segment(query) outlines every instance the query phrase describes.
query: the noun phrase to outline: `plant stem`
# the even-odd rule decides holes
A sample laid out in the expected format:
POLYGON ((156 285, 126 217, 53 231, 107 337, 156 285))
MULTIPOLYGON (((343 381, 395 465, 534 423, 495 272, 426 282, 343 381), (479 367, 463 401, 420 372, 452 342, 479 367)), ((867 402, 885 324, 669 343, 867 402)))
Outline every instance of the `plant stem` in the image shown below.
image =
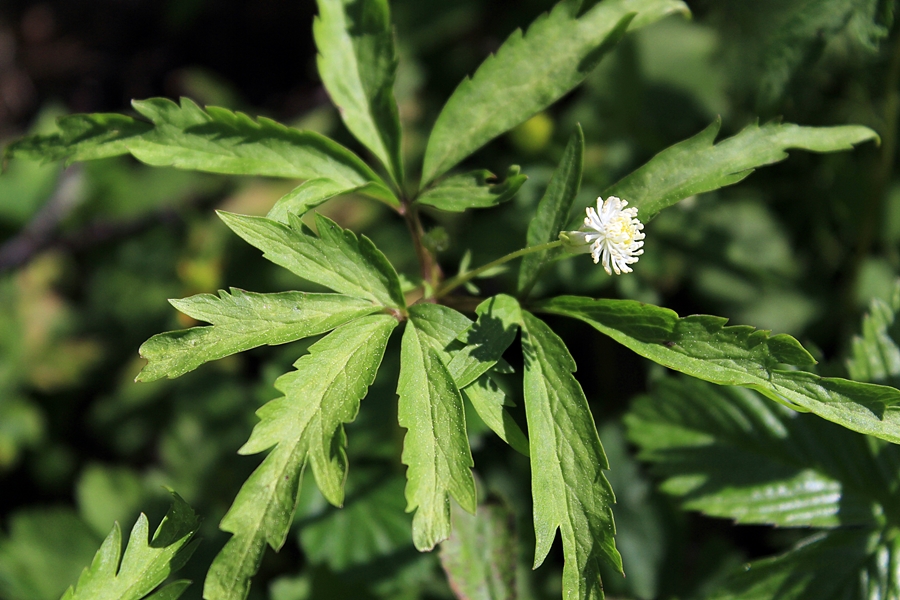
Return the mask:
POLYGON ((411 204, 404 201, 399 212, 402 214, 409 230, 417 257, 420 264, 421 272, 424 281, 428 282, 435 289, 442 278, 442 272, 431 253, 423 244, 424 228, 419 217, 418 212, 411 204))
POLYGON ((554 241, 545 244, 524 248, 508 254, 484 265, 476 269, 456 276, 446 281, 440 288, 436 288, 434 296, 436 299, 444 296, 454 289, 466 283, 487 271, 519 257, 534 253, 548 250, 562 245, 562 241, 554 241))

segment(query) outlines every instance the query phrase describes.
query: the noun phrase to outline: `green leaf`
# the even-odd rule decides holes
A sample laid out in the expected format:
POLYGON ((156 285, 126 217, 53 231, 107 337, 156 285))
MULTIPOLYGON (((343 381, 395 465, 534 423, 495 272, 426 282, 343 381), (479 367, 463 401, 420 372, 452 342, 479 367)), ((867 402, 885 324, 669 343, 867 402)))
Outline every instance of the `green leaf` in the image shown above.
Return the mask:
POLYGON ((61 600, 138 600, 144 598, 148 600, 173 600, 179 597, 191 582, 185 581, 175 581, 151 594, 162 583, 188 560, 197 544, 188 544, 199 526, 199 521, 193 511, 177 494, 173 493, 173 504, 149 541, 149 524, 146 516, 141 514, 131 532, 126 550, 123 557, 121 545, 121 531, 117 522, 96 554, 90 566, 84 569, 75 587, 69 587, 61 600))
POLYGON ((461 390, 463 395, 471 404, 485 424, 510 446, 525 456, 529 456, 529 444, 527 438, 519 426, 505 408, 507 401, 506 395, 489 375, 485 373, 474 382, 461 390))
MULTIPOLYGON (((474 325, 466 318, 467 328, 455 338, 462 344, 449 340, 442 348, 452 352, 447 366, 457 385, 461 389, 466 387, 494 367, 516 336, 520 314, 518 302, 508 295, 501 294, 484 300, 476 309, 477 319, 474 325)), ((457 319, 458 324, 462 324, 461 320, 457 319)))
POLYGON ((149 362, 137 376, 137 381, 151 381, 164 377, 175 378, 196 368, 204 363, 259 346, 283 344, 322 333, 348 321, 381 310, 368 300, 336 294, 317 294, 301 292, 289 292, 262 294, 232 288, 230 293, 220 289, 219 295, 202 294, 179 300, 170 300, 171 304, 183 313, 195 319, 208 322, 213 326, 196 327, 154 335, 140 347, 139 354, 149 362))
POLYGON ((523 353, 525 358, 524 397, 529 434, 536 543, 535 568, 545 560, 559 528, 562 538, 565 563, 563 574, 563 598, 602 599, 603 593, 600 577, 601 559, 618 571, 622 572, 622 562, 614 541, 615 528, 612 509, 615 498, 611 487, 603 472, 609 467, 583 390, 572 374, 576 366, 563 341, 544 323, 529 313, 523 312, 523 353))
POLYGON ((897 320, 897 314, 900 309, 900 281, 894 289, 890 304, 876 298, 872 300, 869 312, 863 319, 861 336, 856 336, 852 341, 852 353, 846 364, 851 378, 858 381, 884 383, 897 387, 900 382, 900 332, 900 324, 897 320))
POLYGON ((437 119, 425 152, 422 186, 426 185, 494 138, 518 125, 556 101, 583 81, 605 53, 613 47, 626 32, 651 23, 675 11, 689 12, 681 0, 608 0, 594 5, 581 15, 582 2, 578 0, 562 0, 549 13, 537 18, 524 35, 517 29, 495 53, 484 61, 471 79, 465 78, 450 97, 437 119))
POLYGON ((723 587, 709 597, 714 600, 877 600, 900 597, 900 580, 897 576, 900 559, 900 538, 894 535, 885 536, 883 532, 861 529, 829 532, 808 538, 784 555, 752 562, 726 582, 723 587))
POLYGON ((402 309, 405 305, 398 275, 388 260, 366 236, 357 237, 352 231, 343 229, 325 216, 316 214, 317 237, 295 215, 289 214, 289 226, 267 218, 241 215, 219 211, 220 218, 236 233, 246 241, 264 252, 264 257, 303 278, 341 293, 369 300, 379 305, 402 309))
POLYGON ((325 563, 334 571, 343 571, 353 566, 371 562, 377 558, 390 556, 406 548, 412 548, 410 536, 411 518, 405 511, 404 478, 399 475, 385 472, 384 468, 362 468, 355 468, 347 480, 347 492, 345 505, 341 508, 335 508, 322 501, 298 522, 301 544, 305 554, 315 564, 325 563))
POLYGON ((521 175, 519 165, 512 165, 507 172, 506 179, 501 183, 496 183, 496 176, 486 170, 480 170, 449 176, 425 191, 418 197, 417 202, 435 207, 442 210, 454 212, 462 212, 469 208, 486 208, 498 205, 512 199, 527 179, 527 175, 521 175))
POLYGON ((470 515, 454 506, 452 510, 453 533, 449 539, 441 545, 440 559, 451 586, 457 597, 469 600, 516 600, 517 541, 514 528, 515 522, 514 514, 500 503, 479 505, 477 514, 470 515))
MULTIPOLYGON (((86 563, 92 559, 100 539, 91 529, 71 508, 59 506, 20 509, 4 517, 4 532, 0 532, 0 598, 7 600, 57 600, 71 582, 76 579, 86 563)), ((12 487, 6 484, 5 489, 12 487)))
POLYGON ((890 491, 893 482, 884 478, 893 465, 900 464, 900 447, 878 444, 874 455, 872 440, 811 415, 803 415, 766 400, 754 391, 728 386, 716 386, 689 378, 663 378, 650 395, 640 397, 625 418, 631 440, 641 448, 640 458, 651 461, 664 477, 663 491, 684 498, 684 507, 712 516, 731 518, 738 522, 796 527, 821 527, 877 525, 885 515, 896 513, 890 491))
MULTIPOLYGON (((887 6, 882 5, 883 0, 813 0, 797 4, 792 13, 772 30, 768 32, 760 60, 763 72, 759 78, 757 98, 760 105, 768 107, 780 100, 795 73, 816 61, 825 49, 827 44, 843 31, 849 31, 864 46, 877 51, 878 43, 889 35, 894 2, 887 6), (878 14, 886 9, 888 13, 885 20, 878 14)), ((791 5, 787 2, 787 8, 791 11, 791 5)))
POLYGON ((334 197, 355 191, 358 187, 345 183, 341 183, 325 178, 319 178, 306 181, 278 200, 265 217, 286 224, 288 223, 288 214, 291 213, 297 216, 302 216, 307 212, 334 197))
POLYGON ((780 369, 780 365, 808 365, 815 361, 793 337, 783 334, 774 335, 748 326, 725 326, 727 319, 705 315, 696 315, 680 318, 674 311, 630 300, 595 299, 573 296, 561 296, 538 304, 540 310, 581 320, 641 355, 669 368, 713 383, 751 388, 796 410, 808 411, 853 430, 900 444, 900 390, 885 386, 860 383, 838 378, 824 378, 808 372, 780 369))
MULTIPOLYGON (((556 240, 560 231, 567 225, 573 202, 580 188, 583 166, 584 136, 580 125, 576 125, 576 129, 570 138, 559 164, 553 175, 528 227, 526 245, 530 247, 548 243, 556 240)), ((517 287, 518 293, 523 296, 531 290, 550 254, 545 251, 524 256, 520 268, 517 287)))
POLYGON ((10 146, 6 153, 10 157, 65 159, 69 162, 113 156, 130 153, 141 161, 154 166, 166 166, 217 173, 311 179, 324 178, 349 186, 378 185, 388 197, 394 197, 374 172, 352 152, 326 137, 314 132, 297 130, 262 117, 255 120, 244 114, 217 107, 203 109, 187 98, 182 98, 180 105, 162 97, 133 102, 134 109, 149 120, 151 124, 119 115, 75 115, 60 119, 60 134, 28 137, 10 146))
POLYGON ((313 31, 318 51, 318 72, 327 91, 340 110, 341 116, 348 129, 388 168, 396 183, 403 183, 403 169, 401 151, 401 130, 397 106, 393 93, 398 60, 395 50, 388 3, 384 0, 318 0, 319 14, 314 23, 313 31))
POLYGON ((381 185, 372 183, 359 186, 336 182, 326 178, 308 180, 278 200, 266 216, 271 219, 287 224, 289 220, 288 213, 299 216, 335 197, 354 193, 368 196, 395 207, 399 207, 399 201, 381 185))
POLYGON ((135 140, 153 128, 152 124, 122 115, 97 113, 98 114, 79 114, 61 117, 57 121, 58 133, 32 135, 17 141, 6 148, 3 158, 25 158, 46 163, 65 159, 66 164, 121 155, 129 152, 127 144, 135 140))
POLYGON ((244 600, 249 592, 251 578, 258 568, 266 542, 277 551, 284 544, 295 511, 302 474, 308 461, 311 465, 319 488, 330 502, 339 505, 343 502, 343 487, 347 468, 343 424, 353 420, 381 362, 388 338, 398 321, 387 315, 371 315, 342 325, 309 348, 309 353, 294 363, 295 370, 276 380, 276 388, 286 395, 265 405, 256 412, 260 419, 247 443, 240 450, 240 454, 253 454, 275 446, 241 488, 232 506, 219 524, 221 529, 234 534, 214 560, 205 583, 204 598, 208 600, 244 600))
POLYGON ((419 550, 429 550, 450 535, 450 495, 467 511, 474 513, 476 505, 475 483, 471 470, 473 462, 467 436, 461 394, 446 365, 443 349, 469 326, 469 320, 449 308, 432 304, 419 304, 411 307, 401 346, 401 367, 398 388, 399 401, 398 414, 400 425, 408 430, 404 442, 402 462, 408 466, 406 494, 408 511, 416 510, 413 522, 413 542, 419 550))
POLYGON ((760 127, 757 122, 749 125, 736 135, 713 145, 721 125, 721 119, 717 119, 711 125, 696 135, 660 152, 647 163, 606 190, 605 195, 615 195, 639 208, 638 217, 645 223, 652 219, 658 212, 688 197, 737 183, 747 177, 758 167, 781 161, 789 157, 785 150, 794 148, 815 152, 830 152, 852 149, 854 145, 870 140, 878 140, 877 134, 869 128, 860 126, 811 127, 771 122, 760 127))

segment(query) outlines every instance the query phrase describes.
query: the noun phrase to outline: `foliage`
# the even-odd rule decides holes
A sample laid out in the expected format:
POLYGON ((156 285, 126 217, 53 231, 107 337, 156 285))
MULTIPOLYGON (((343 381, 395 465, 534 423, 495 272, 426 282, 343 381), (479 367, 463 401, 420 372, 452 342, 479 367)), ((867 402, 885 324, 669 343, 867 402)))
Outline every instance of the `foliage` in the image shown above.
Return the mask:
MULTIPOLYGON (((793 160, 745 182, 758 169, 788 159, 788 149, 828 155, 798 161, 800 172, 819 171, 855 181, 851 158, 836 156, 866 142, 882 142, 874 130, 862 125, 727 124, 736 133, 715 144, 724 119, 706 114, 678 120, 682 132, 641 113, 651 100, 636 97, 650 80, 633 62, 641 44, 668 33, 684 41, 695 26, 664 17, 689 10, 681 0, 562 0, 524 30, 517 30, 450 93, 430 131, 403 117, 404 37, 395 35, 386 0, 319 0, 313 32, 321 81, 347 128, 333 136, 182 98, 134 101, 137 117, 105 113, 62 116, 54 129, 42 129, 9 145, 13 189, 34 190, 49 170, 24 171, 21 159, 84 165, 89 190, 118 169, 135 185, 128 157, 154 167, 186 189, 222 191, 194 173, 259 177, 206 220, 200 206, 190 228, 194 240, 180 246, 165 230, 146 240, 129 234, 120 259, 100 255, 94 261, 113 261, 93 274, 91 319, 104 325, 104 355, 77 328, 66 330, 66 308, 50 312, 62 325, 51 334, 37 318, 12 318, 28 311, 28 293, 55 300, 47 282, 26 280, 37 263, 0 285, 0 468, 11 468, 30 447, 40 447, 46 420, 62 422, 81 410, 58 404, 45 411, 27 394, 32 386, 48 392, 90 376, 92 364, 103 392, 87 416, 113 452, 144 466, 151 455, 162 465, 128 470, 91 465, 79 477, 79 511, 16 512, 0 545, 0 590, 14 598, 54 596, 56 581, 41 582, 44 529, 92 549, 110 517, 128 519, 162 482, 186 495, 202 514, 220 518, 211 549, 187 564, 200 523, 179 495, 151 540, 141 513, 123 556, 118 522, 65 598, 176 598, 187 588, 185 579, 154 590, 179 568, 202 578, 205 598, 416 597, 603 599, 605 588, 639 597, 895 597, 900 355, 895 324, 900 286, 888 302, 874 301, 860 337, 852 340, 847 379, 825 359, 809 328, 813 317, 797 318, 794 333, 772 333, 764 325, 781 309, 753 312, 755 290, 790 291, 816 305, 816 279, 794 262, 793 247, 777 223, 805 232, 827 251, 827 204, 782 208, 751 197, 789 184, 793 160), (706 568, 704 580, 679 588, 652 571, 663 569, 664 526, 635 533, 639 519, 630 503, 618 512, 613 484, 620 488, 598 430, 615 437, 605 402, 621 402, 640 382, 625 382, 630 366, 648 369, 653 388, 635 401, 624 420, 641 457, 663 478, 661 488, 684 508, 751 524, 821 529, 786 552, 727 578, 706 568), (634 274, 609 278, 582 257, 567 260, 570 234, 596 196, 618 196, 647 224, 645 253, 634 274), (764 314, 752 327, 707 314, 682 316, 661 304, 687 289, 702 299, 697 310, 716 311, 716 301, 730 294, 747 314, 764 314), (540 162, 515 140, 529 139, 554 110, 564 126, 540 162), (57 351, 72 372, 29 373, 29 357, 57 351), (617 160, 614 125, 597 126, 597 112, 639 133, 617 160), (119 347, 151 336, 139 347, 146 364, 116 364, 119 347), (445 252, 450 239, 466 250, 454 276, 445 252), (291 574, 293 527, 307 563, 291 574), (594 355, 571 332, 596 330, 594 355), (446 580, 435 576, 437 559, 419 554, 439 547, 446 580), (733 214, 751 205, 744 236, 733 214), (165 295, 180 313, 175 321, 159 307, 165 295), (634 557, 639 578, 620 581, 634 557), (620 298, 595 296, 612 281, 620 298), (263 255, 232 245, 232 232, 263 255), (576 358, 594 363, 576 378, 576 358), (562 565, 551 551, 560 534, 562 565), (282 563, 265 551, 288 549, 282 563), (522 257, 521 266, 507 274, 508 262, 522 257), (122 384, 104 375, 118 368, 122 384)), ((759 84, 767 104, 786 94, 788 79, 812 53, 812 31, 834 38, 850 27, 869 51, 888 35, 894 7, 883 2, 809 2, 783 19, 770 40, 769 65, 759 84)), ((865 258, 879 240, 900 241, 900 224, 878 233, 877 202, 863 207, 857 230, 863 238, 854 260, 839 256, 808 267, 814 276, 847 270, 854 284, 840 299, 843 314, 852 313, 853 294, 864 295, 865 258)), ((75 458, 48 450, 33 470, 48 481, 75 479, 75 458)), ((892 154, 879 167, 868 192, 879 201, 889 196, 892 154)), ((632 472, 620 480, 626 495, 648 487, 617 441, 616 455, 632 472)), ((883 135, 885 152, 895 152, 896 106, 883 135)), ((655 524, 665 500, 637 502, 655 524)))

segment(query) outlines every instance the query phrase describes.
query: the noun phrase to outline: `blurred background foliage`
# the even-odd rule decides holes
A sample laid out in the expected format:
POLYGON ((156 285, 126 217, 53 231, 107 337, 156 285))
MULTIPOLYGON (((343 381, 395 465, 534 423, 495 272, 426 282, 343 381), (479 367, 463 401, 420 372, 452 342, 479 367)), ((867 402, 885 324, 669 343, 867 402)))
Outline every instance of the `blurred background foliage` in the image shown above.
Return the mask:
MULTIPOLYGON (((201 546, 181 574, 196 581, 184 598, 199 598, 206 569, 226 538, 216 525, 259 458, 236 455, 256 420, 254 410, 277 394, 272 385, 310 342, 256 350, 211 364, 177 380, 135 385, 139 344, 156 332, 195 325, 164 300, 231 286, 258 291, 292 290, 303 284, 228 233, 212 209, 263 215, 292 184, 274 180, 231 178, 145 167, 130 159, 110 159, 69 167, 15 161, 0 178, 0 599, 55 600, 88 562, 116 519, 127 532, 141 510, 158 523, 173 488, 204 517, 201 546)), ((759 117, 811 125, 865 124, 879 132, 883 143, 832 155, 797 154, 735 186, 684 201, 647 225, 646 251, 633 276, 611 278, 582 259, 559 261, 536 288, 536 294, 567 293, 632 298, 792 334, 818 352, 820 373, 846 375, 845 358, 871 298, 889 299, 900 270, 900 183, 896 164, 900 71, 900 40, 893 26, 894 0, 688 0, 694 19, 670 18, 626 38, 577 91, 478 152, 466 165, 502 173, 517 163, 530 178, 514 200, 491 211, 427 215, 445 272, 453 273, 468 251, 475 266, 522 246, 528 221, 576 122, 586 134, 585 175, 577 213, 603 189, 662 149, 701 130, 719 115, 729 136, 759 117)), ((0 6, 0 145, 28 132, 52 129, 55 116, 76 112, 128 112, 131 98, 182 95, 326 133, 359 152, 317 79, 311 30, 315 2, 290 0, 5 0, 0 6)), ((254 598, 452 598, 442 567, 463 549, 448 545, 442 554, 419 554, 412 548, 399 455, 403 432, 395 425, 397 348, 392 349, 348 436, 351 468, 345 509, 330 508, 307 477, 292 538, 279 554, 268 553, 250 595, 254 598)), ((634 397, 667 376, 613 343, 568 322, 550 320, 570 345, 613 468, 619 543, 628 578, 604 577, 610 596, 641 598, 702 598, 744 561, 780 552, 802 536, 795 530, 733 524, 682 511, 635 456, 621 422, 634 397)), ((550 8, 550 0, 393 0, 392 7, 401 59, 397 90, 410 167, 419 165, 430 125, 453 88, 514 30, 550 8)), ((481 488, 493 521, 520 525, 499 550, 522 599, 559 597, 560 550, 534 574, 527 460, 504 447, 472 413, 468 424, 481 488)), ((403 273, 417 272, 404 224, 381 205, 348 196, 321 206, 322 213, 373 239, 403 273)), ((483 294, 511 290, 512 275, 477 282, 483 294)))

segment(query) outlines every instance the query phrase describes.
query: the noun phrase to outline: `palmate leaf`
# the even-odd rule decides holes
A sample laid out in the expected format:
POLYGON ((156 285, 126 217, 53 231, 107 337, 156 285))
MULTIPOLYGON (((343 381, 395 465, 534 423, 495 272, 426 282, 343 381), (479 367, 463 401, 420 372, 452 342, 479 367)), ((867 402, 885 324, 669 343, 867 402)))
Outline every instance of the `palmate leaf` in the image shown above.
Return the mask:
POLYGON ((422 193, 416 201, 421 204, 430 205, 445 211, 462 212, 470 208, 485 208, 495 206, 512 199, 527 179, 527 175, 521 175, 519 165, 509 167, 505 180, 501 183, 496 182, 496 178, 490 171, 480 170, 449 176, 422 193))
POLYGON ((847 364, 850 377, 857 381, 884 383, 897 387, 900 382, 900 323, 897 319, 897 314, 900 310, 900 282, 894 290, 889 304, 877 298, 872 300, 868 314, 863 319, 861 336, 854 337, 852 341, 852 352, 847 364))
POLYGON ((514 32, 493 56, 487 58, 472 77, 463 80, 442 109, 429 139, 424 158, 422 185, 425 186, 495 137, 525 121, 557 100, 581 83, 606 52, 614 46, 627 30, 645 26, 675 11, 689 12, 681 0, 607 0, 593 5, 582 13, 582 0, 563 0, 548 13, 538 18, 523 35, 520 29, 514 32))
POLYGON ((712 600, 875 600, 900 597, 900 538, 867 528, 825 532, 804 540, 794 549, 783 555, 753 562, 725 582, 723 586, 708 597, 712 600))
POLYGON ((756 123, 749 125, 736 135, 713 145, 721 125, 721 120, 717 119, 711 125, 696 135, 662 151, 645 164, 606 190, 604 196, 616 195, 639 209, 638 216, 645 224, 660 211, 687 197, 734 184, 749 176, 756 168, 778 162, 788 157, 786 150, 794 148, 815 152, 830 152, 852 149, 855 144, 878 139, 877 134, 869 128, 861 126, 809 127, 773 122, 760 126, 756 123))
POLYGON ((336 294, 314 294, 302 292, 289 292, 262 294, 231 288, 230 294, 221 289, 219 295, 203 294, 169 302, 181 312, 195 319, 212 323, 210 327, 198 327, 154 335, 140 347, 139 352, 148 362, 137 377, 137 381, 151 381, 164 377, 175 378, 196 368, 203 363, 263 345, 277 345, 320 334, 348 321, 382 309, 367 300, 336 294))
POLYGON ((265 118, 253 119, 244 114, 217 107, 203 109, 187 98, 182 98, 180 105, 162 97, 133 102, 134 109, 148 119, 148 123, 120 115, 103 114, 63 116, 59 122, 60 133, 27 137, 9 146, 4 154, 9 157, 23 157, 47 161, 65 159, 68 163, 130 153, 141 161, 154 166, 166 166, 224 174, 253 175, 307 179, 325 178, 349 186, 371 185, 379 188, 379 197, 394 197, 374 171, 350 151, 319 133, 294 129, 265 118))
POLYGON ((204 589, 204 598, 208 600, 244 600, 249 592, 250 580, 258 568, 266 542, 276 551, 283 545, 295 511, 302 474, 308 461, 311 466, 318 486, 329 501, 337 505, 343 503, 343 486, 347 469, 343 423, 353 421, 358 411, 360 401, 373 381, 382 359, 388 338, 398 321, 387 315, 372 315, 344 324, 310 347, 309 352, 294 364, 296 370, 279 378, 275 387, 286 395, 268 403, 257 412, 260 419, 247 443, 239 450, 243 454, 256 453, 275 446, 244 484, 220 525, 221 529, 234 534, 217 556, 209 570, 204 589))
MULTIPOLYGON (((574 200, 580 188, 583 168, 584 138, 582 128, 578 124, 565 149, 559 165, 555 171, 528 227, 526 245, 530 247, 548 243, 556 240, 561 230, 566 226, 574 200)), ((546 251, 525 255, 520 266, 517 288, 520 295, 527 295, 537 279, 543 266, 552 253, 546 251)))
POLYGON ((369 300, 379 305, 394 308, 404 308, 405 303, 397 273, 387 259, 366 236, 357 237, 352 231, 344 229, 322 215, 316 214, 317 237, 295 215, 289 214, 288 225, 266 218, 241 215, 219 211, 219 216, 236 233, 246 241, 264 252, 264 257, 303 278, 341 293, 369 300))
POLYGON ((717 384, 747 387, 798 410, 811 412, 850 429, 900 444, 900 390, 885 386, 855 382, 838 378, 824 378, 808 372, 781 369, 782 365, 802 365, 814 363, 813 359, 794 338, 783 334, 775 335, 746 326, 725 326, 727 319, 699 314, 681 318, 672 310, 630 300, 596 299, 573 296, 561 296, 538 304, 539 310, 581 320, 641 355, 669 368, 717 384))
POLYGON ((429 550, 450 535, 450 499, 451 495, 467 512, 474 513, 476 505, 475 483, 471 470, 473 462, 467 436, 461 394, 446 365, 451 361, 445 348, 471 324, 469 320, 450 308, 432 304, 419 304, 411 307, 401 346, 401 367, 398 385, 398 416, 400 425, 408 430, 404 442, 402 462, 408 466, 406 494, 408 511, 416 510, 413 522, 413 541, 418 550, 429 550))
POLYGON ((536 540, 535 568, 545 560, 559 528, 562 539, 565 562, 563 573, 563 597, 569 600, 596 600, 604 597, 600 576, 600 564, 604 561, 617 571, 622 572, 622 562, 614 541, 615 528, 611 506, 616 501, 612 489, 603 472, 609 466, 582 388, 572 374, 576 366, 563 341, 543 322, 529 313, 523 312, 523 351, 525 359, 524 394, 530 442, 534 520, 536 540))
POLYGON ((189 558, 196 546, 189 543, 200 523, 193 511, 178 495, 173 493, 173 504, 150 540, 147 516, 141 514, 131 531, 127 547, 123 557, 121 545, 121 531, 117 522, 96 554, 90 566, 84 569, 75 586, 68 589, 60 600, 176 600, 191 583, 185 580, 175 581, 152 593, 173 572, 180 568, 189 558))
POLYGON ((401 153, 401 129, 393 88, 398 63, 393 37, 387 0, 318 0, 319 14, 314 23, 313 31, 318 51, 318 70, 323 83, 334 103, 339 107, 342 118, 347 127, 387 168, 396 183, 403 183, 403 169, 401 153))
POLYGON ((880 524, 884 514, 894 513, 891 480, 900 462, 900 447, 879 443, 811 415, 803 415, 772 402, 750 390, 709 384, 695 379, 670 377, 661 381, 650 394, 639 398, 625 418, 630 439, 640 447, 640 458, 653 462, 656 470, 665 477, 662 490, 683 498, 685 508, 746 523, 801 527, 872 526, 880 524))

